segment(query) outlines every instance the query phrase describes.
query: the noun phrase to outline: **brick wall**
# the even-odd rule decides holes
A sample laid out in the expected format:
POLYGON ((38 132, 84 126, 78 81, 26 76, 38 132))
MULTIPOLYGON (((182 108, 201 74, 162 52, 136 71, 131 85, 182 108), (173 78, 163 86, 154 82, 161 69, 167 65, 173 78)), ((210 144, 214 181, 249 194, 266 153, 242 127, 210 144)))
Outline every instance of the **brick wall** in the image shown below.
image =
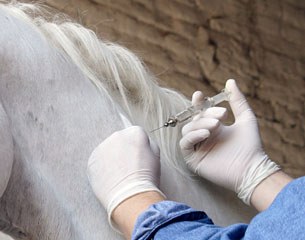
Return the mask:
POLYGON ((213 94, 223 88, 226 79, 231 78, 237 79, 240 87, 247 96, 258 118, 266 151, 272 159, 280 163, 287 172, 296 176, 305 175, 305 139, 304 135, 305 131, 304 117, 305 113, 305 43, 305 2, 297 0, 70 0, 66 1, 58 0, 46 0, 47 4, 67 13, 85 25, 99 33, 101 37, 123 44, 138 54, 160 79, 160 84, 178 89, 190 97, 194 90, 199 89, 208 95, 213 94))

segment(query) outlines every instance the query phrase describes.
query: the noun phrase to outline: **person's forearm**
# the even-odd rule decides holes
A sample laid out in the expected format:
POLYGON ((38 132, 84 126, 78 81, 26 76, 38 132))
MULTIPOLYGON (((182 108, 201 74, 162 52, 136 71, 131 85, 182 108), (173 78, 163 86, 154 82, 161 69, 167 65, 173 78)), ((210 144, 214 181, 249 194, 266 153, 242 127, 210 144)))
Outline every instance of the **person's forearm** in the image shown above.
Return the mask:
POLYGON ((123 202, 113 211, 112 218, 126 239, 130 239, 136 221, 139 215, 144 211, 151 205, 158 202, 165 200, 163 196, 157 192, 152 191, 150 192, 146 192, 138 194, 127 199, 123 202))
POLYGON ((293 180, 290 176, 286 175, 283 171, 278 171, 265 179, 256 187, 251 197, 251 203, 259 212, 263 211, 269 207, 278 194, 289 182, 293 180))

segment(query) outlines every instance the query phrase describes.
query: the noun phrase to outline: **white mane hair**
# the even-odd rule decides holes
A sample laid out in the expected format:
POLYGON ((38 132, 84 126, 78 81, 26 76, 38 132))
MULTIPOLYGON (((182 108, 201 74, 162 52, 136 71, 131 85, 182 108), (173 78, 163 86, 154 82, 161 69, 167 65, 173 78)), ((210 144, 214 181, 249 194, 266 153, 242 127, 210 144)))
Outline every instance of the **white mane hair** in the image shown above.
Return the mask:
POLYGON ((190 105, 190 101, 186 99, 183 95, 173 90, 158 86, 156 79, 147 69, 143 63, 137 56, 127 49, 119 45, 101 39, 91 30, 86 28, 79 24, 72 21, 64 14, 55 14, 53 10, 39 4, 20 3, 16 1, 0 1, 6 5, 0 5, 0 7, 16 17, 35 27, 44 37, 49 42, 54 46, 64 52, 99 89, 103 87, 118 104, 123 112, 133 124, 142 126, 146 131, 158 144, 164 161, 184 173, 187 171, 180 152, 179 141, 181 137, 181 125, 174 128, 164 128, 153 133, 149 133, 151 130, 163 125, 169 116, 181 111, 186 107, 190 105))

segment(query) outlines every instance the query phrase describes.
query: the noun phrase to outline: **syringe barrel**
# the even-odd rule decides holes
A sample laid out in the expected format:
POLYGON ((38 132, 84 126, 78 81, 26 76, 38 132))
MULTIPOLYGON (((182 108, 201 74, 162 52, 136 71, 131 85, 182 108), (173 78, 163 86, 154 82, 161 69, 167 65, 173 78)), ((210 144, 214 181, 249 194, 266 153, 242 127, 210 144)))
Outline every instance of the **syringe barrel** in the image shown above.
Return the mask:
MULTIPOLYGON (((202 104, 189 107, 185 110, 179 113, 171 119, 176 123, 178 122, 179 123, 183 122, 187 120, 193 116, 197 114, 201 111, 204 111, 209 108, 215 106, 220 103, 224 101, 228 101, 228 91, 227 93, 224 89, 222 92, 212 97, 211 98, 207 97, 202 104)), ((175 126, 177 124, 168 124, 171 126, 175 126)))
POLYGON ((223 90, 223 91, 216 95, 211 98, 212 100, 212 105, 215 106, 224 101, 228 101, 229 99, 228 92, 225 91, 227 90, 223 90))
POLYGON ((200 111, 198 110, 197 110, 193 107, 195 106, 192 106, 183 111, 179 113, 175 116, 175 118, 178 122, 182 122, 185 121, 190 118, 194 115, 196 111, 200 111))
POLYGON ((204 111, 210 107, 214 106, 212 105, 212 101, 213 102, 211 98, 206 98, 204 102, 202 104, 189 107, 185 110, 179 113, 175 116, 175 118, 178 122, 182 122, 188 119, 202 111, 204 111))

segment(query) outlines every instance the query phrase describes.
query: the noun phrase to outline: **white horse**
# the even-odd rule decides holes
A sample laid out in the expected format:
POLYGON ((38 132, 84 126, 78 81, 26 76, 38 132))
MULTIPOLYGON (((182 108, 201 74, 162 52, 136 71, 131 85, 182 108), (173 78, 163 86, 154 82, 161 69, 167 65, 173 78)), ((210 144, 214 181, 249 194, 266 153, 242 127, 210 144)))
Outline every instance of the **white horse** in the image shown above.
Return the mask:
MULTIPOLYGON (((86 174, 87 160, 91 152, 99 143, 113 132, 126 126, 126 118, 133 124, 141 125, 148 131, 160 125, 170 115, 179 111, 189 104, 189 101, 175 91, 159 87, 138 58, 123 47, 98 39, 92 31, 70 21, 65 17, 55 16, 42 8, 31 4, 12 3, 0 5, 0 158, 0 230, 17 239, 43 240, 47 239, 70 240, 79 240, 122 239, 108 225, 105 211, 95 197, 89 185, 86 174)), ((172 200, 184 202, 198 209, 206 211, 217 224, 225 225, 241 221, 248 221, 255 212, 245 206, 230 193, 206 181, 191 177, 184 164, 178 147, 181 125, 176 128, 164 129, 149 136, 160 145, 162 156, 161 190, 172 200)), ((126 156, 126 164, 131 160, 126 156)))

